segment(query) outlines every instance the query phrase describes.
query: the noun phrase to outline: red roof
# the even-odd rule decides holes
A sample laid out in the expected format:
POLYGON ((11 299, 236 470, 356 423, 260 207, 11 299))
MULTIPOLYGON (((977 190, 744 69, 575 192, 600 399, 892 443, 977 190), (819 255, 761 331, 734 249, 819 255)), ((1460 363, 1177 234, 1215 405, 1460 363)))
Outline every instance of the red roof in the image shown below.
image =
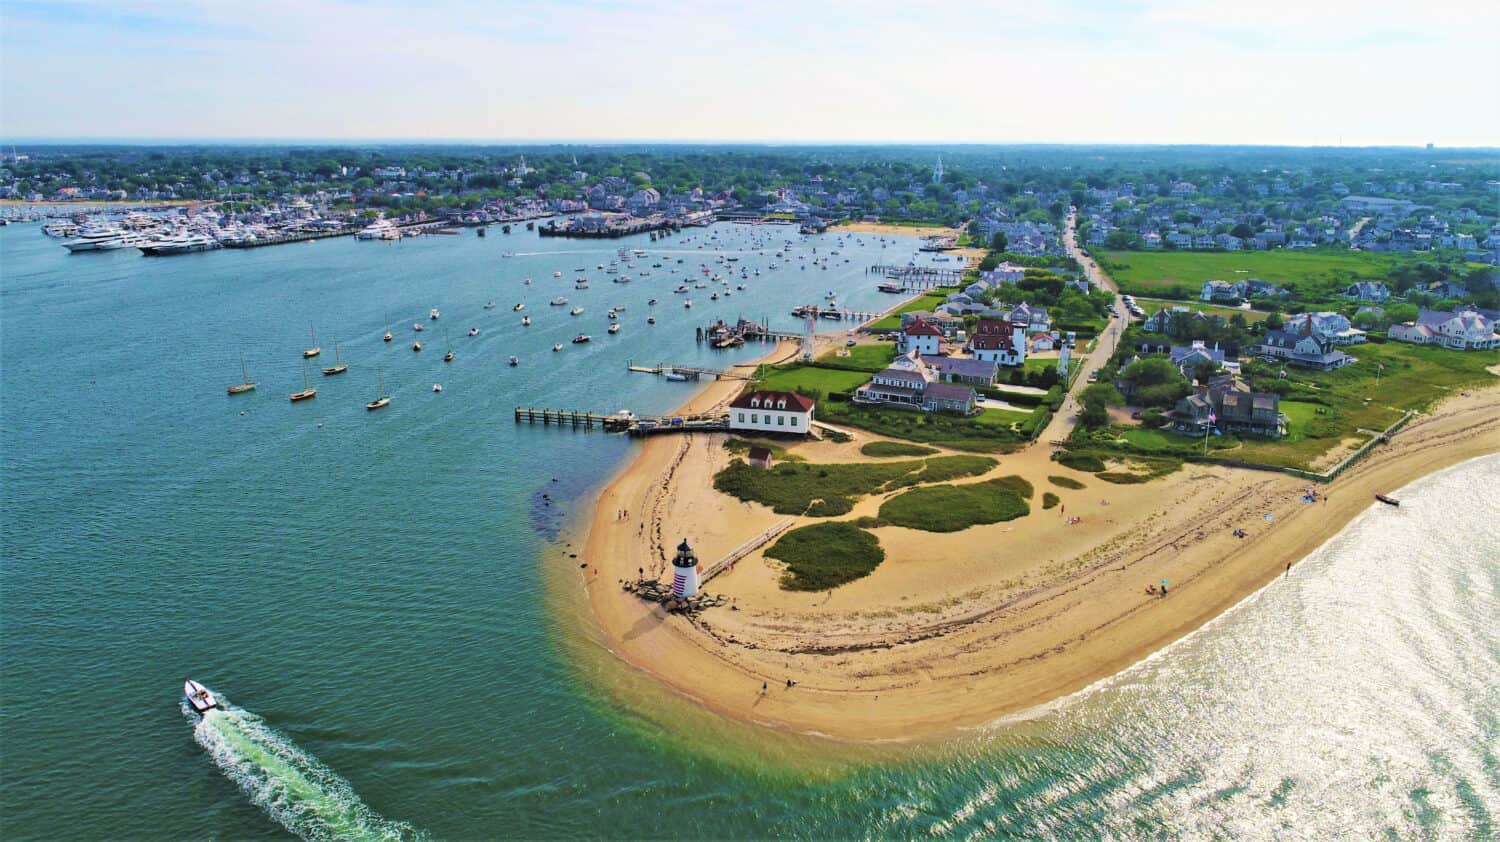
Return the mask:
POLYGON ((994 334, 982 335, 976 334, 971 337, 970 345, 973 350, 1013 350, 1013 345, 1011 334, 994 334))
POLYGON ((793 392, 756 390, 742 394, 729 405, 734 408, 751 409, 776 409, 778 403, 785 402, 784 411, 808 412, 814 409, 816 403, 811 399, 793 392))
POLYGON ((981 318, 976 325, 973 335, 1001 335, 1010 336, 1015 326, 1009 321, 981 318))
POLYGON ((943 337, 942 331, 936 327, 921 319, 916 319, 902 331, 908 336, 932 336, 943 337))

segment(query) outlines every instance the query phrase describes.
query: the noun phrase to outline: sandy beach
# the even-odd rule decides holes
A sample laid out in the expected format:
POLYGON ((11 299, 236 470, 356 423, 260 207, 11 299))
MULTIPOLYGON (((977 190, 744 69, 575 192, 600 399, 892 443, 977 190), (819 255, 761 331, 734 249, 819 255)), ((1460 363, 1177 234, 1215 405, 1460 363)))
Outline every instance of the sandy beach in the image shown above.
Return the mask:
MULTIPOLYGON (((678 541, 689 539, 706 567, 750 538, 787 518, 714 491, 711 478, 731 460, 722 434, 660 437, 650 440, 598 497, 584 548, 588 600, 608 646, 627 662, 722 715, 781 729, 859 742, 938 738, 1075 692, 1134 663, 1207 622, 1280 575, 1296 575, 1295 565, 1373 503, 1373 496, 1450 465, 1500 450, 1500 386, 1452 396, 1321 491, 1318 503, 1301 501, 1307 482, 1282 473, 1193 465, 1146 485, 1113 485, 1057 465, 1043 444, 1000 458, 997 469, 972 481, 1019 474, 1036 487, 1029 517, 952 533, 930 533, 889 526, 874 529, 888 556, 873 574, 827 593, 781 591, 779 564, 754 551, 706 588, 732 601, 693 618, 672 614, 621 589, 640 572, 669 577, 667 560, 678 541), (1077 491, 1052 485, 1047 476, 1068 476, 1086 485, 1077 491), (1166 578, 1171 584, 1168 597, 1149 595, 1146 588, 1166 578), (1063 505, 1043 511, 1042 492, 1057 493, 1063 505)), ((859 446, 876 437, 851 429, 852 443, 807 442, 795 452, 819 463, 860 459, 859 446)), ((700 412, 730 401, 742 384, 713 382, 681 411, 700 412)), ((876 514, 883 496, 861 499, 849 517, 876 514)), ((785 342, 766 361, 785 359, 797 349, 785 342)))

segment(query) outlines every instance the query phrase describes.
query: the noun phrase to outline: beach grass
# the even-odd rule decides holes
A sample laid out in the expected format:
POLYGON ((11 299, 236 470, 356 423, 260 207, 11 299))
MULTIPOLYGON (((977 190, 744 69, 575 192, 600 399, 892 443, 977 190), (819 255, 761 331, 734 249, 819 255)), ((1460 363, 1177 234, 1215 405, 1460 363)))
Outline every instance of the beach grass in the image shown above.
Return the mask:
POLYGON ((1085 488, 1086 484, 1075 479, 1069 477, 1057 475, 1052 475, 1048 477, 1049 482, 1059 487, 1068 489, 1077 490, 1085 488))
POLYGON ((880 435, 974 452, 1006 452, 1020 447, 1024 442, 1024 435, 1015 428, 1015 424, 1031 418, 1030 414, 998 409, 986 410, 981 416, 967 417, 944 413, 930 413, 853 403, 849 401, 827 401, 819 405, 817 415, 821 420, 867 430, 880 435))
POLYGON ((1043 495, 1043 510, 1049 510, 1056 507, 1060 502, 1060 497, 1054 493, 1050 492, 1045 492, 1043 495))
POLYGON ((926 486, 903 493, 883 503, 879 511, 880 520, 892 525, 933 532, 957 532, 974 525, 1012 520, 1029 514, 1029 504, 1007 478, 971 484, 926 486))
POLYGON ((788 531, 764 551, 764 555, 786 563, 787 567, 780 580, 780 588, 795 591, 817 591, 828 590, 869 575, 884 561, 885 554, 876 536, 850 523, 830 522, 809 525, 788 531))
POLYGON ((935 448, 903 442, 886 441, 882 440, 869 442, 861 447, 861 453, 866 456, 881 457, 922 456, 934 454, 940 452, 935 448))
POLYGON ((1069 451, 1058 456, 1056 461, 1065 467, 1080 471, 1091 473, 1097 473, 1106 470, 1106 466, 1103 460, 1091 454, 1069 451))
POLYGON ((757 502, 771 507, 778 514, 825 516, 844 514, 852 509, 854 498, 929 482, 943 482, 958 478, 983 474, 997 464, 994 459, 980 456, 943 456, 928 459, 891 462, 817 464, 802 462, 782 462, 767 470, 752 467, 742 460, 736 460, 714 477, 714 486, 718 490, 742 500, 757 502))

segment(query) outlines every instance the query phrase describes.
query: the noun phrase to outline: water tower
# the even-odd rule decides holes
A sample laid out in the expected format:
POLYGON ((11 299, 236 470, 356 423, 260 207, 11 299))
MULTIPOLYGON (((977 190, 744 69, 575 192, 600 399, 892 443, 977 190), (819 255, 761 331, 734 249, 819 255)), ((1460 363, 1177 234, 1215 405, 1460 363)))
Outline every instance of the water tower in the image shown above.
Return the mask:
POLYGON ((672 594, 674 598, 690 598, 698 593, 700 582, 699 563, 697 558, 688 542, 684 539, 677 549, 677 553, 672 562, 674 570, 672 594))

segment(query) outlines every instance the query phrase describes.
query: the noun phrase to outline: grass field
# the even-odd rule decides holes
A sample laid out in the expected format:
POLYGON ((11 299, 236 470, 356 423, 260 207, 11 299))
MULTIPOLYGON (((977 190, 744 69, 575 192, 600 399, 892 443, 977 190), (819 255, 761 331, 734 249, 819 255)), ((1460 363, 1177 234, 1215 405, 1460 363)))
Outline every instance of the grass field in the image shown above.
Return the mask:
POLYGON ((881 505, 878 518, 887 524, 932 532, 956 532, 977 524, 985 524, 1011 520, 1029 514, 1029 506, 1021 494, 1003 478, 974 484, 929 486, 912 490, 892 498, 881 505))
POLYGON ((1264 320, 1270 314, 1266 312, 1218 306, 1196 302, 1190 302, 1142 297, 1136 297, 1139 306, 1146 312, 1148 317, 1163 308, 1170 310, 1174 307, 1187 306, 1191 311, 1202 312, 1227 318, 1236 314, 1243 316, 1247 322, 1252 323, 1264 320))
POLYGON ((1012 425, 1032 418, 1031 414, 997 409, 988 409, 977 417, 964 417, 942 413, 930 413, 866 405, 843 401, 827 401, 819 405, 816 417, 830 423, 856 427, 893 438, 939 445, 975 452, 1005 452, 1020 447, 1025 436, 1012 425))
POLYGON ((861 447, 861 453, 866 456, 877 457, 903 457, 932 455, 938 452, 936 448, 902 442, 884 441, 871 441, 861 447))
POLYGON ((785 562, 787 566, 779 585, 785 590, 806 591, 827 590, 868 575, 884 560, 885 554, 876 537, 852 524, 835 522, 815 524, 794 529, 784 534, 764 552, 764 556, 785 562))
POLYGON ((1146 294, 1171 290, 1175 287, 1188 288, 1192 297, 1196 297, 1204 281, 1214 279, 1232 282, 1253 277, 1288 287, 1298 298, 1315 299, 1331 297, 1341 288, 1357 280, 1384 280, 1393 266, 1409 260, 1389 255, 1343 250, 1278 250, 1261 252, 1101 252, 1098 262, 1118 284, 1122 292, 1146 294))
POLYGON ((870 379, 870 374, 865 372, 827 369, 807 366, 792 366, 785 368, 769 369, 765 379, 759 384, 759 388, 778 391, 815 392, 824 396, 837 392, 852 392, 870 379))
POLYGON ((737 459, 714 477, 715 489, 743 500, 758 502, 771 507, 779 514, 806 514, 810 516, 829 516, 847 513, 853 507, 853 498, 894 490, 926 482, 941 482, 984 473, 996 465, 995 459, 978 456, 943 456, 929 459, 894 462, 815 464, 800 462, 781 462, 770 470, 754 468, 737 459))
POLYGON ((895 344, 888 341, 830 350, 817 359, 818 364, 840 368, 853 369, 874 373, 886 368, 896 356, 895 344), (840 356, 840 352, 847 352, 847 356, 840 356))
POLYGON ((915 298, 900 307, 891 314, 875 322, 869 328, 873 330, 895 330, 901 327, 900 314, 919 311, 931 312, 947 300, 947 296, 957 291, 958 287, 945 287, 934 289, 915 298))

